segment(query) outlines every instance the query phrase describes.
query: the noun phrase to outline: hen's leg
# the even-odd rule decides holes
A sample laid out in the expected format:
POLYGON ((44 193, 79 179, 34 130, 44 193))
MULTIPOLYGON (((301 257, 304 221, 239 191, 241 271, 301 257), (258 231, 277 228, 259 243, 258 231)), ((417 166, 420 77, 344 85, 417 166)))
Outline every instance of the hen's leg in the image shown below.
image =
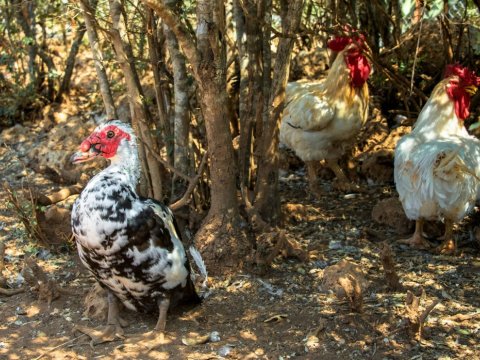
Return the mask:
POLYGON ((322 193, 319 183, 317 175, 317 168, 318 162, 314 161, 307 161, 306 163, 308 179, 309 183, 310 190, 316 195, 318 195, 322 193))
POLYGON ((434 250, 438 253, 443 254, 454 254, 456 250, 456 244, 455 240, 453 236, 453 221, 449 220, 450 219, 445 219, 445 232, 444 239, 441 245, 440 245, 434 250))
POLYGON ((99 330, 79 325, 75 326, 74 330, 79 331, 89 336, 92 340, 92 344, 96 344, 113 341, 117 339, 124 339, 124 333, 122 327, 126 325, 126 322, 120 317, 119 312, 119 301, 115 295, 108 291, 108 310, 107 325, 101 330, 99 330))
POLYGON ((401 243, 407 244, 415 248, 422 249, 428 249, 432 247, 432 246, 423 236, 423 228, 424 220, 420 219, 416 221, 415 230, 415 231, 411 238, 399 240, 400 244, 401 243))
POLYGON ((326 159, 326 162, 328 166, 334 173, 336 177, 336 181, 334 185, 337 190, 344 191, 357 191, 361 188, 357 185, 348 180, 348 179, 339 165, 336 159, 326 159))

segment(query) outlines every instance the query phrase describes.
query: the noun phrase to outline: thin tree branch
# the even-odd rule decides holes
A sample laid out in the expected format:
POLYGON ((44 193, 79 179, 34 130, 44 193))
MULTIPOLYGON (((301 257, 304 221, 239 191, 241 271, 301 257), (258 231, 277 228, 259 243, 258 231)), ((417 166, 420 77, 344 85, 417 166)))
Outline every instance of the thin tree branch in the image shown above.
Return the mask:
POLYGON ((162 19, 176 35, 178 41, 190 63, 195 76, 198 80, 198 60, 199 56, 196 48, 194 39, 187 28, 176 14, 159 0, 141 0, 144 4, 154 10, 156 14, 162 18, 162 19))
POLYGON ((171 211, 173 211, 177 210, 182 207, 188 204, 189 202, 189 198, 196 186, 203 173, 204 168, 207 162, 208 156, 208 151, 206 151, 203 155, 198 171, 195 177, 189 179, 189 185, 186 191, 182 197, 174 203, 168 206, 173 210, 171 211))
POLYGON ((178 170, 173 166, 166 161, 159 155, 145 142, 141 139, 136 138, 145 146, 145 147, 150 154, 160 163, 167 169, 169 170, 177 176, 188 181, 190 181, 191 178, 189 176, 178 170))

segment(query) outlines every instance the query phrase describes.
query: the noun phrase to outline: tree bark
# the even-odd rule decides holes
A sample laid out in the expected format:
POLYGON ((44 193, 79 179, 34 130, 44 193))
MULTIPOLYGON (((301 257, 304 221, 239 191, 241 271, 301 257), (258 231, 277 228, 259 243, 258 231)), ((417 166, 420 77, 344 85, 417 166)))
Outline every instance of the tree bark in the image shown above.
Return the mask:
POLYGON ((195 242, 199 248, 208 267, 215 273, 220 273, 227 269, 236 270, 250 250, 238 208, 236 182, 236 169, 234 161, 233 149, 227 114, 225 43, 225 14, 223 2, 219 0, 203 0, 197 2, 197 12, 196 47, 192 37, 186 27, 174 13, 159 1, 151 0, 141 0, 147 5, 151 7, 165 22, 175 34, 184 53, 192 67, 192 71, 199 86, 201 107, 205 122, 210 163, 211 189, 211 205, 208 213, 195 237, 195 242))
POLYGON ((100 48, 100 44, 95 24, 95 11, 97 3, 97 0, 93 0, 91 4, 88 0, 81 0, 79 3, 83 13, 88 36, 99 84, 100 91, 105 108, 107 119, 116 119, 118 118, 115 107, 113 98, 110 87, 106 70, 103 64, 103 57, 100 48))
POLYGON ((239 108, 240 130, 239 153, 239 170, 240 182, 248 188, 252 182, 253 151, 254 133, 254 127, 255 123, 260 121, 262 111, 263 99, 261 59, 262 41, 263 39, 261 27, 256 19, 260 18, 262 6, 258 7, 253 1, 249 0, 243 2, 246 14, 242 8, 239 0, 234 0, 234 17, 235 17, 238 53, 240 69, 240 85, 239 108))
POLYGON ((78 27, 76 33, 75 38, 71 46, 69 54, 66 61, 66 66, 63 78, 58 92, 55 101, 60 103, 64 94, 69 92, 70 87, 70 83, 72 76, 75 64, 75 60, 77 55, 83 38, 86 31, 86 27, 84 23, 80 23, 78 27))
POLYGON ((165 54, 162 53, 162 48, 165 37, 162 28, 158 23, 155 17, 153 10, 147 8, 147 35, 149 58, 154 78, 154 84, 156 100, 158 112, 159 123, 158 127, 162 130, 163 140, 166 146, 168 163, 173 164, 173 156, 172 133, 169 116, 169 108, 171 96, 168 84, 161 80, 166 78, 165 59, 165 54))
MULTIPOLYGON (((174 166, 180 171, 185 174, 190 174, 190 169, 188 160, 189 148, 189 121, 190 117, 189 110, 188 81, 185 57, 180 51, 179 44, 173 31, 165 24, 164 29, 167 45, 172 64, 174 80, 174 153, 174 166)), ((178 177, 174 176, 172 187, 172 193, 174 197, 185 190, 187 184, 177 181, 178 177)))
POLYGON ((250 250, 245 234, 241 230, 241 224, 242 220, 239 215, 237 198, 236 179, 237 171, 234 160, 232 141, 227 114, 226 73, 226 59, 224 34, 226 29, 225 22, 225 13, 223 2, 219 0, 205 0, 197 2, 197 49, 201 60, 198 70, 200 80, 202 111, 204 115, 210 159, 211 193, 211 206, 208 214, 195 238, 207 262, 211 268, 228 266, 235 269, 250 250))
POLYGON ((15 10, 16 8, 15 15, 24 33, 28 51, 28 71, 30 79, 30 83, 36 88, 38 84, 37 81, 37 77, 38 73, 36 65, 36 58, 38 51, 38 46, 36 36, 36 21, 35 8, 36 2, 23 0, 14 0, 12 5, 15 10))
POLYGON ((111 39, 116 52, 117 60, 124 76, 128 94, 128 98, 132 117, 132 126, 138 135, 140 141, 138 148, 143 170, 143 174, 148 184, 148 194, 143 193, 160 201, 163 198, 161 177, 159 165, 151 152, 157 150, 157 146, 152 140, 148 126, 149 122, 149 114, 142 99, 143 97, 131 54, 131 49, 122 17, 122 5, 120 0, 109 0, 110 8, 110 15, 112 22, 110 33, 111 39), (146 152, 145 144, 149 150, 146 152))
MULTIPOLYGON (((280 39, 274 66, 272 90, 270 101, 271 106, 270 111, 270 118, 263 130, 261 142, 261 153, 259 158, 258 175, 256 191, 256 198, 254 204, 263 218, 274 224, 279 222, 280 208, 280 200, 278 194, 278 156, 279 134, 279 125, 284 108, 285 94, 285 90, 288 80, 290 62, 290 58, 294 43, 294 39, 290 37, 285 37, 280 39)), ((282 19, 282 28, 284 33, 290 34, 294 34, 300 23, 301 15, 303 7, 303 0, 293 0, 288 3, 288 9, 282 19)))

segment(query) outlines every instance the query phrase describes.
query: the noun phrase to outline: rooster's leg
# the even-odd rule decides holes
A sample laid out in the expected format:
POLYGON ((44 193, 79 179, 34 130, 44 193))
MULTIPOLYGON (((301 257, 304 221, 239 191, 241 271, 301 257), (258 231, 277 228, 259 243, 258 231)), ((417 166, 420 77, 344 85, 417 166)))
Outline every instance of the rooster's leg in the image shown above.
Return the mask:
POLYGON ((98 344, 124 338, 124 333, 122 327, 126 325, 126 322, 120 317, 119 312, 119 303, 117 297, 110 292, 108 292, 108 312, 107 325, 101 330, 90 328, 85 326, 77 325, 74 329, 87 335, 92 339, 92 344, 98 344))
POLYGON ((317 175, 317 168, 318 162, 314 161, 307 161, 306 163, 308 179, 309 183, 310 189, 314 194, 318 195, 322 193, 319 183, 317 175))
POLYGON ((423 228, 424 220, 420 219, 416 221, 415 230, 415 231, 411 238, 399 240, 400 244, 401 243, 407 244, 415 248, 422 249, 428 249, 432 247, 432 245, 424 238, 423 233, 423 228))
POLYGON ((328 166, 334 173, 336 177, 336 182, 334 185, 337 190, 344 191, 356 191, 361 190, 359 186, 350 182, 339 165, 336 159, 326 159, 326 162, 328 166))
POLYGON ((445 232, 444 239, 441 245, 434 250, 438 253, 443 254, 454 254, 456 250, 456 245, 455 240, 453 236, 453 221, 446 218, 445 223, 445 232))

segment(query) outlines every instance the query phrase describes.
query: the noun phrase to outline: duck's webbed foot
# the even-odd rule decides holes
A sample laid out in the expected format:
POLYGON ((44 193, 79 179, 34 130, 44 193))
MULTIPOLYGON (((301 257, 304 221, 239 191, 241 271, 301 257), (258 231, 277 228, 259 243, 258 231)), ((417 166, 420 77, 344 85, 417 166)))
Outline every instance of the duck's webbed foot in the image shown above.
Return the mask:
POLYGON ((90 337, 92 345, 124 339, 125 338, 123 329, 122 327, 127 325, 126 321, 120 317, 119 312, 119 305, 118 300, 113 294, 109 292, 108 295, 108 314, 107 325, 99 329, 89 327, 81 325, 77 325, 74 327, 74 331, 78 331, 90 337))
POLYGON ((129 339, 129 343, 145 348, 147 352, 152 350, 156 348, 169 342, 170 341, 166 339, 165 334, 166 318, 170 303, 170 297, 166 297, 158 301, 159 312, 159 316, 155 328, 151 331, 141 335, 133 337, 129 339))

